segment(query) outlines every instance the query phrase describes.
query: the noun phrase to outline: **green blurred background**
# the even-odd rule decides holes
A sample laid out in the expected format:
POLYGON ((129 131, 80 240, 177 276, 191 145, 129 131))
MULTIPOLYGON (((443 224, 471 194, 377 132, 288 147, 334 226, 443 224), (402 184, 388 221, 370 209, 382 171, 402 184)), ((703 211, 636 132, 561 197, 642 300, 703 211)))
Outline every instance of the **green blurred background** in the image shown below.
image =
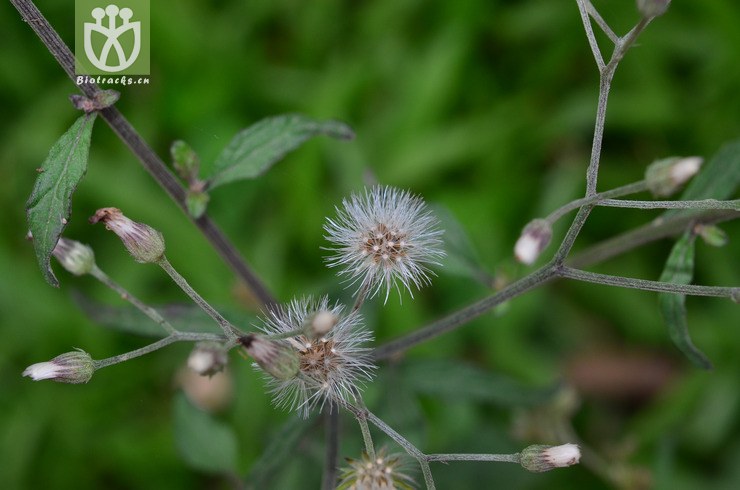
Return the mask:
MULTIPOLYGON (((151 86, 123 87, 119 108, 162 158, 175 138, 189 142, 206 162, 212 161, 236 131, 268 115, 291 112, 346 121, 358 132, 355 142, 312 140, 259 180, 228 185, 214 192, 209 212, 280 300, 303 294, 325 294, 349 302, 348 293, 322 264, 322 222, 343 197, 372 181, 408 188, 451 211, 467 232, 484 268, 504 281, 526 273, 510 259, 513 245, 524 223, 582 195, 599 80, 574 1, 428 0, 151 2, 151 86)), ((655 294, 563 282, 537 290, 447 336, 417 348, 393 368, 384 367, 368 393, 368 404, 426 452, 513 452, 541 438, 567 397, 579 437, 603 458, 606 467, 591 464, 535 476, 510 465, 459 463, 433 466, 439 488, 581 488, 740 489, 740 325, 737 305, 720 299, 688 298, 689 322, 695 342, 716 364, 713 373, 700 372, 676 352, 661 322, 655 294), (423 375, 430 362, 454 372, 457 361, 491 374, 476 397, 433 386, 426 390, 393 381, 412 366, 423 375), (522 395, 563 381, 573 388, 534 408, 522 395)), ((47 150, 77 116, 66 98, 76 89, 10 4, 0 5, 0 104, 5 115, 0 123, 0 326, 0 485, 4 488, 229 488, 229 479, 193 469, 178 456, 171 413, 189 346, 180 345, 98 372, 86 386, 31 381, 20 376, 23 368, 79 346, 100 359, 140 347, 150 340, 104 329, 86 317, 71 295, 77 291, 113 306, 122 301, 89 278, 74 278, 53 264, 62 284, 58 291, 44 283, 26 234, 24 205, 47 150)), ((712 155, 724 142, 740 137, 740 8, 731 0, 674 3, 646 32, 619 67, 609 105, 600 190, 636 181, 651 160, 672 155, 712 155)), ((101 120, 95 124, 88 173, 75 195, 67 235, 94 246, 100 267, 149 304, 185 303, 184 296, 157 267, 133 263, 114 236, 86 220, 98 207, 115 206, 164 232, 170 260, 203 296, 241 319, 255 310, 243 289, 196 230, 101 120)), ((433 285, 411 299, 368 302, 365 312, 380 341, 407 332, 488 294, 484 286, 441 269, 433 285)), ((214 416, 236 430, 239 473, 246 474, 288 414, 274 410, 250 364, 232 353, 233 401, 214 416)), ((314 427, 263 488, 317 488, 321 473, 322 431, 314 427)), ((697 244, 697 284, 738 285, 740 225, 729 223, 730 245, 720 249, 697 244)), ((659 213, 597 208, 579 239, 577 249, 653 219, 659 213)), ((599 271, 656 279, 672 243, 664 240, 592 268, 599 271)), ((73 1, 42 0, 37 5, 69 44, 74 40, 73 1)), ((596 1, 595 5, 620 34, 638 21, 633 1, 596 1)), ((359 457, 360 445, 356 424, 347 417, 341 455, 359 457)))

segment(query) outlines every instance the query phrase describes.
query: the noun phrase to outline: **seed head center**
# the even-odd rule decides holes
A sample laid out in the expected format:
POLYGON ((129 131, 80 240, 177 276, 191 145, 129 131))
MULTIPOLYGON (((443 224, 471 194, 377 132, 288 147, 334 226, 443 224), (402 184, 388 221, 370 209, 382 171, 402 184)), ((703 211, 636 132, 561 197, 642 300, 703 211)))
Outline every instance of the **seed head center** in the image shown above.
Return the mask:
POLYGON ((360 250, 363 256, 368 256, 376 263, 398 262, 406 255, 407 249, 407 242, 406 235, 398 230, 392 229, 381 223, 380 223, 367 230, 363 235, 360 250))

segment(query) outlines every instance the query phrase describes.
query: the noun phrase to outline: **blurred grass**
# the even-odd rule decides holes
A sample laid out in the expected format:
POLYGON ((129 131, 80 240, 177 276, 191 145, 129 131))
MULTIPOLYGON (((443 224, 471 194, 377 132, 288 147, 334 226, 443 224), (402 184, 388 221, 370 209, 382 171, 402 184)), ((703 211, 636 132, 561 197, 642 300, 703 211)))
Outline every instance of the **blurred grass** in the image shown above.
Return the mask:
MULTIPOLYGON (((311 141, 258 181, 225 186, 214 193, 209 211, 281 300, 308 293, 349 297, 322 263, 322 222, 341 198, 371 180, 408 188, 449 209, 462 222, 488 271, 526 272, 511 261, 511 246, 525 222, 582 193, 596 101, 597 75, 574 2, 465 0, 456 2, 411 0, 341 1, 201 2, 181 0, 175 8, 152 2, 151 87, 123 87, 119 108, 163 158, 174 139, 184 139, 210 162, 236 131, 268 115, 289 112, 346 120, 359 134, 355 142, 311 141)), ((0 105, 6 115, 0 123, 0 318, 3 341, 0 345, 0 480, 5 488, 223 488, 225 481, 190 470, 175 453, 171 423, 174 377, 189 349, 178 345, 150 356, 100 371, 85 387, 32 382, 19 376, 24 367, 80 346, 99 359, 135 348, 147 341, 100 329, 85 318, 69 296, 75 289, 115 305, 118 298, 86 279, 59 272, 60 291, 45 285, 27 241, 24 205, 48 148, 77 116, 65 97, 76 90, 10 4, 0 5, 0 105)), ((589 352, 640 352, 671 363, 673 376, 642 399, 608 398, 584 391, 575 424, 584 440, 614 460, 623 459, 653 472, 654 488, 738 488, 740 479, 735 463, 740 456, 740 356, 737 305, 717 299, 688 298, 689 324, 695 341, 717 366, 714 373, 699 373, 675 352, 659 319, 655 295, 566 282, 516 299, 503 316, 487 315, 455 334, 412 350, 411 358, 460 359, 538 386, 557 380, 589 352)), ((730 0, 674 2, 668 14, 654 22, 619 67, 609 105, 600 188, 605 189, 639 179, 647 162, 670 155, 709 155, 740 134, 740 9, 730 0)), ((75 197, 68 235, 94 245, 100 267, 140 297, 153 304, 185 300, 156 268, 132 263, 114 236, 85 222, 97 207, 114 206, 164 232, 171 261, 203 295, 217 305, 243 304, 232 274, 100 120, 94 132, 89 171, 75 197)), ((423 397, 412 401, 424 420, 397 420, 426 451, 514 451, 526 444, 511 437, 512 411, 488 404, 423 397)), ((439 278, 413 301, 368 304, 367 318, 380 340, 404 333, 487 294, 480 286, 440 271, 439 278)), ((237 397, 221 418, 236 426, 244 474, 286 414, 274 411, 248 363, 232 355, 237 397)), ((501 488, 610 488, 583 466, 546 475, 527 475, 515 467, 461 463, 434 466, 439 488, 480 488, 480 481, 496 481, 501 488)), ((701 284, 738 285, 740 225, 726 225, 732 242, 721 250, 698 245, 696 280, 701 284)), ((296 464, 288 467, 272 488, 317 488, 322 442, 318 431, 300 446, 296 464)), ((657 213, 597 208, 578 242, 578 248, 647 221, 657 213)), ((667 240, 599 266, 598 271, 656 279, 671 245, 667 240)), ((66 41, 73 41, 73 3, 44 0, 37 4, 66 41)), ((619 33, 637 21, 632 2, 605 2, 594 2, 619 33)), ((348 438, 341 455, 358 456, 359 446, 351 420, 344 421, 348 438)), ((367 395, 380 403, 388 386, 377 382, 367 395)))

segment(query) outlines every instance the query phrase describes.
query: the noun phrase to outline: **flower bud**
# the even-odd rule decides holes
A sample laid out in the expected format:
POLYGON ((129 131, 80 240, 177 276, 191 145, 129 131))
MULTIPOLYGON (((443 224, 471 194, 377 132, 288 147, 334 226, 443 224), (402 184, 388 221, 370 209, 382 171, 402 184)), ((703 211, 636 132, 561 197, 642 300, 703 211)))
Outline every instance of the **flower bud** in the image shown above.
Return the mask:
POLYGON ((95 259, 93 251, 90 247, 74 240, 67 239, 62 237, 58 241, 53 251, 53 254, 64 268, 73 274, 78 276, 90 273, 95 265, 95 259))
POLYGON ((514 250, 515 256, 518 261, 527 265, 531 265, 545 248, 549 245, 552 235, 552 229, 550 223, 542 219, 535 219, 526 225, 515 245, 514 250))
POLYGON ((311 338, 318 338, 327 334, 339 321, 339 317, 329 310, 320 310, 311 318, 306 332, 311 338))
POLYGON ((520 454, 520 463, 522 467, 531 472, 545 472, 555 468, 566 467, 579 463, 581 455, 579 446, 574 444, 565 444, 560 446, 537 445, 532 445, 524 449, 520 454))
POLYGON ((88 353, 78 350, 57 356, 50 361, 33 364, 24 370, 23 376, 28 376, 36 381, 46 379, 51 379, 58 382, 77 384, 86 383, 90 380, 95 370, 94 362, 88 353))
POLYGON ((99 208, 89 221, 94 224, 101 221, 106 225, 106 229, 110 230, 117 234, 129 252, 137 262, 144 263, 156 262, 163 256, 165 249, 164 239, 161 233, 146 224, 135 222, 124 216, 118 208, 99 208))
POLYGON ((263 370, 278 380, 289 380, 295 378, 299 371, 300 363, 298 355, 294 350, 281 341, 276 341, 270 340, 263 336, 254 334, 249 334, 240 338, 239 342, 263 370))
POLYGON ((674 157, 656 161, 649 165, 645 174, 645 178, 648 188, 655 197, 666 197, 676 192, 680 187, 694 176, 699 170, 703 162, 701 157, 674 157))
POLYGON ((671 0, 637 0, 636 2, 638 10, 643 17, 648 18, 656 17, 664 14, 667 10, 670 4, 671 0))
POLYGON ((222 345, 216 342, 199 342, 191 352, 187 361, 188 367, 193 371, 202 376, 211 376, 223 370, 228 362, 228 356, 222 345))

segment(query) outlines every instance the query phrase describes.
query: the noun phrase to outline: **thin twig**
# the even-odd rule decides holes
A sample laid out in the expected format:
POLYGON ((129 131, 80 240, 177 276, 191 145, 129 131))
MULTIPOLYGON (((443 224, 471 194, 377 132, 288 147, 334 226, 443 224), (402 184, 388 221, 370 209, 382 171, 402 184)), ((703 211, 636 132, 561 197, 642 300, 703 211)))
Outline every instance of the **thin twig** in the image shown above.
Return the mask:
POLYGON ((589 11, 588 7, 591 7, 591 10, 595 11, 595 10, 588 0, 577 0, 579 10, 586 35, 599 71, 601 72, 605 66, 604 60, 594 34, 589 16, 589 11))
POLYGON ((564 266, 557 271, 560 277, 586 282, 633 289, 637 289, 649 291, 673 293, 687 295, 700 296, 723 297, 732 298, 740 293, 740 288, 736 287, 723 287, 679 284, 657 281, 639 279, 595 273, 564 266))
POLYGON ((586 0, 586 7, 589 14, 595 21, 597 24, 607 36, 615 45, 619 42, 619 38, 594 7, 590 0, 586 0))
POLYGON ((340 431, 339 422, 339 411, 336 402, 330 402, 329 410, 325 417, 325 434, 326 446, 324 468, 322 479, 322 490, 334 490, 336 486, 339 449, 339 435, 340 431))
POLYGON ((431 462, 464 461, 495 462, 506 462, 520 464, 520 456, 518 452, 513 454, 431 454, 426 456, 427 461, 431 462))
MULTIPOLYGON (((219 228, 205 214, 197 219, 192 218, 187 209, 186 200, 186 192, 164 163, 118 110, 113 106, 100 111, 100 115, 140 161, 142 165, 199 229, 226 263, 230 266, 234 273, 242 279, 263 306, 277 302, 234 246, 223 234, 219 228)), ((28 23, 73 82, 75 82, 75 62, 73 54, 31 0, 11 0, 24 22, 28 23)), ((88 97, 93 98, 100 89, 95 83, 77 84, 80 90, 88 97)))
POLYGON ((719 209, 740 211, 740 200, 728 200, 726 201, 713 199, 697 200, 675 201, 656 201, 606 199, 598 202, 599 206, 626 208, 645 209, 708 209, 721 210, 719 209))

